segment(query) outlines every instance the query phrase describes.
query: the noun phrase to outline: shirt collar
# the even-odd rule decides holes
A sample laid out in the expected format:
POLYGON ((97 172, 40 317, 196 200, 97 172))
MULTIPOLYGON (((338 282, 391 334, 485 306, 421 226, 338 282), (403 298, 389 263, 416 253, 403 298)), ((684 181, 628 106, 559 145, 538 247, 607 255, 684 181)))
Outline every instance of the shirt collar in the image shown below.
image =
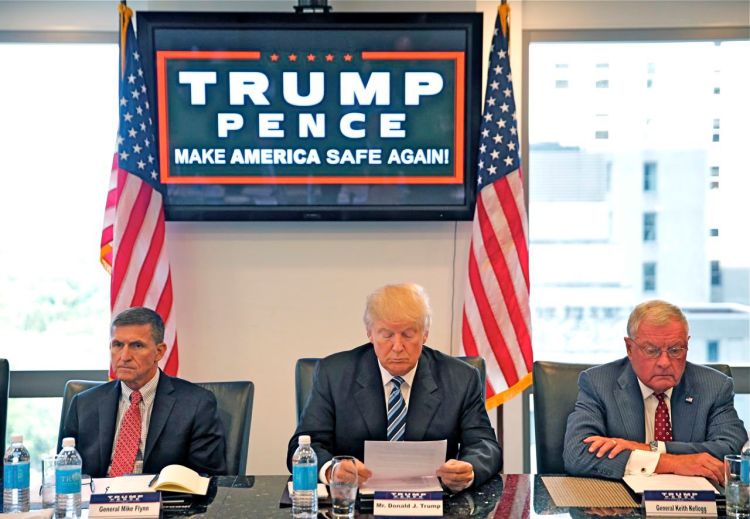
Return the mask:
MULTIPOLYGON (((139 389, 141 394, 142 400, 150 400, 155 394, 159 379, 160 374, 160 370, 157 370, 155 375, 145 384, 139 389)), ((131 393, 135 390, 128 387, 124 382, 120 381, 121 391, 122 397, 129 402, 131 393)))
MULTIPOLYGON (((383 385, 384 387, 388 387, 388 385, 394 377, 394 375, 390 374, 387 369, 385 369, 378 359, 378 365, 379 367, 383 385)), ((419 361, 411 370, 401 377, 404 381, 410 388, 413 384, 413 380, 419 363, 419 361)))
MULTIPOLYGON (((641 380, 636 377, 641 391, 642 396, 644 400, 653 395, 655 396, 656 392, 652 389, 645 385, 641 380)), ((667 399, 671 400, 671 395, 674 389, 673 387, 663 392, 667 397, 667 399)))

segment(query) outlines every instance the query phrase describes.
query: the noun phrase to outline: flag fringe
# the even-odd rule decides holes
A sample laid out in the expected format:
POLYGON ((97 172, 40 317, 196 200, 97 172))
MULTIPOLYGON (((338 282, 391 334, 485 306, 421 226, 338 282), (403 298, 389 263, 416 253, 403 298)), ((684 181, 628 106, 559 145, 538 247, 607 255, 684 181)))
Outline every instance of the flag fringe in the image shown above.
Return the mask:
POLYGON ((487 411, 491 410, 509 401, 521 393, 531 385, 533 381, 533 376, 530 371, 515 384, 502 392, 492 396, 486 400, 485 406, 487 411))

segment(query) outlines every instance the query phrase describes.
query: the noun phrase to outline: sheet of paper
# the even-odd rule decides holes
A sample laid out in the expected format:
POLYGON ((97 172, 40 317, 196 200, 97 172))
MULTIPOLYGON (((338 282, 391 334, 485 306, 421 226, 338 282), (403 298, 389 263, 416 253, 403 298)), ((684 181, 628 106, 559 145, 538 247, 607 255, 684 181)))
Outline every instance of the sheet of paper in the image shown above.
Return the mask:
POLYGON ((431 491, 442 490, 435 472, 445 461, 447 446, 447 440, 436 441, 365 441, 365 458, 364 463, 373 474, 369 480, 360 486, 362 490, 398 490, 431 491))
POLYGON ((641 493, 645 490, 706 490, 713 491, 718 494, 718 490, 705 478, 692 476, 685 476, 670 474, 653 474, 649 476, 635 475, 624 476, 623 479, 634 492, 641 493))
POLYGON ((99 494, 108 493, 148 492, 153 491, 150 487, 151 482, 155 476, 153 475, 139 475, 123 476, 112 478, 93 478, 93 493, 99 494))

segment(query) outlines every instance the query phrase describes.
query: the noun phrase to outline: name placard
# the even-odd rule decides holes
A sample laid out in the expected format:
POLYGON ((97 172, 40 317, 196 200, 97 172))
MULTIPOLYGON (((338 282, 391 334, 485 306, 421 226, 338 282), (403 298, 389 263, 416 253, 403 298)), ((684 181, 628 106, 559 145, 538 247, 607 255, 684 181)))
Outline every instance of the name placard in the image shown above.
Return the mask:
POLYGON ((443 514, 443 491, 375 491, 373 503, 373 515, 377 517, 441 517, 443 514))
POLYGON ((161 506, 161 496, 160 492, 142 492, 138 493, 122 493, 100 494, 92 494, 90 500, 88 517, 92 518, 113 518, 122 517, 152 519, 158 519, 161 506))
POLYGON ((645 512, 648 517, 717 517, 716 497, 714 491, 692 491, 670 490, 646 490, 643 494, 645 512))

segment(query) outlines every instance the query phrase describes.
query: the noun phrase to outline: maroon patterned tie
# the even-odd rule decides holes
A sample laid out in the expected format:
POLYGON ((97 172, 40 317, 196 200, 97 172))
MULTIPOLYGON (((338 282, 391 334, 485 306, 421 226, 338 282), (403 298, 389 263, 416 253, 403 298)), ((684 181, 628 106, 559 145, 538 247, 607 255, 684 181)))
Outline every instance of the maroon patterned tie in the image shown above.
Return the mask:
POLYGON ((668 407, 665 400, 666 396, 663 392, 659 394, 654 394, 659 401, 657 406, 655 415, 654 438, 657 441, 672 441, 672 430, 668 407))
POLYGON ((134 464, 140 444, 141 430, 141 416, 139 406, 142 396, 138 390, 131 392, 130 399, 130 405, 126 411, 120 427, 120 432, 116 443, 113 460, 109 472, 109 477, 115 477, 133 472, 134 464))

